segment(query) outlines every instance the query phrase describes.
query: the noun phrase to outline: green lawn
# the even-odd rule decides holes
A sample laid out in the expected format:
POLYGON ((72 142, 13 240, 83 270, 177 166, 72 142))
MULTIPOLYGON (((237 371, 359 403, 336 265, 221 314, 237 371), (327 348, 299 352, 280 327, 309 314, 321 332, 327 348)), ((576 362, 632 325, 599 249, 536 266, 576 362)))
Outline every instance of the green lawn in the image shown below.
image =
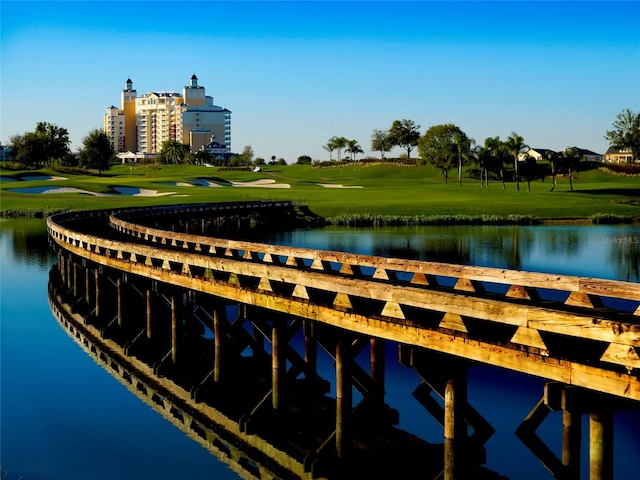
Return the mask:
POLYGON ((266 199, 293 200, 309 205, 312 211, 326 218, 346 214, 365 214, 406 216, 422 214, 429 215, 453 214, 468 215, 492 214, 499 215, 519 214, 551 219, 587 218, 596 213, 640 217, 640 177, 623 177, 610 175, 596 169, 580 173, 580 177, 573 181, 575 191, 570 193, 568 179, 560 177, 555 192, 549 192, 551 180, 533 182, 529 193, 526 182, 521 183, 519 193, 513 183, 507 183, 505 191, 499 181, 491 182, 490 187, 482 189, 477 179, 463 177, 463 185, 459 186, 456 178, 451 177, 447 186, 439 172, 430 166, 404 167, 389 165, 354 165, 326 168, 313 168, 309 166, 264 166, 261 172, 231 171, 189 165, 137 166, 132 168, 118 165, 100 176, 62 173, 46 169, 35 172, 0 170, 3 180, 0 184, 0 211, 5 215, 10 211, 53 211, 69 209, 91 209, 166 204, 266 199), (73 193, 36 194, 16 193, 11 189, 30 187, 70 187, 100 193, 110 193, 115 195, 101 196, 73 193), (170 196, 150 197, 115 194, 115 187, 130 187, 176 193, 170 196), (226 182, 251 182, 257 180, 287 184, 291 188, 238 187, 226 182), (68 180, 44 181, 8 181, 7 177, 17 178, 37 174, 61 176, 68 180), (178 182, 193 182, 198 179, 214 179, 223 186, 216 187, 196 186, 176 186, 178 182), (320 183, 363 187, 359 188, 325 188, 320 183))

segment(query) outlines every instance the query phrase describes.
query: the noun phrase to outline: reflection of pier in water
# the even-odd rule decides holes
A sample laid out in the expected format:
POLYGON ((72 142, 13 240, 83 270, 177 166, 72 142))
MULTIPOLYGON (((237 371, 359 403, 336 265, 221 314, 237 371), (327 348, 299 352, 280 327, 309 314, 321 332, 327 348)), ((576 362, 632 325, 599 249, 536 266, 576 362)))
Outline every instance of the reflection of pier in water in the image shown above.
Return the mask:
MULTIPOLYGON (((52 278, 54 304, 59 311, 74 310, 77 324, 73 329, 106 345, 122 359, 115 364, 131 364, 165 390, 156 397, 167 403, 170 394, 178 400, 171 417, 191 418, 188 428, 215 445, 206 428, 225 430, 232 440, 218 439, 218 450, 246 460, 237 461, 243 472, 269 478, 309 477, 434 478, 444 471, 445 478, 478 478, 491 475, 477 466, 492 428, 467 401, 466 370, 475 363, 495 365, 557 381, 548 383, 542 399, 516 432, 556 478, 580 478, 580 416, 588 413, 590 420, 590 475, 593 480, 613 477, 613 410, 637 405, 640 399, 638 322, 640 286, 620 282, 409 261, 225 240, 204 236, 225 226, 292 218, 293 205, 260 203, 156 208, 115 214, 93 213, 60 215, 48 220, 50 235, 59 254, 59 270, 52 278), (398 414, 384 403, 385 341, 398 342, 400 363, 413 368, 422 381, 413 396, 444 426, 444 444, 438 448, 393 427, 398 414), (534 433, 551 409, 563 411, 562 453, 559 459, 534 433), (328 396, 327 382, 318 376, 317 349, 325 350, 335 363, 335 397, 328 396), (366 369, 357 361, 365 350, 369 358, 366 369), (229 446, 241 445, 238 451, 254 452, 245 459, 229 446), (354 407, 352 388, 363 397, 354 407), (205 410, 205 421, 193 421, 205 410)), ((72 320, 69 312, 62 314, 68 326, 72 320)))

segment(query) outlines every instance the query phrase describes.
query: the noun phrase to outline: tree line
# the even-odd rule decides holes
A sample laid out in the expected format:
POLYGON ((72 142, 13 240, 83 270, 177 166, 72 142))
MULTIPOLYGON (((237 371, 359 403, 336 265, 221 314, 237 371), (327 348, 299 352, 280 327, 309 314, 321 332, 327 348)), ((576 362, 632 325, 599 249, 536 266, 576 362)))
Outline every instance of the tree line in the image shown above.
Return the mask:
MULTIPOLYGON (((455 124, 443 124, 430 127, 420 136, 420 126, 410 119, 394 120, 389 130, 373 130, 371 137, 371 150, 379 152, 384 162, 386 153, 398 146, 406 151, 406 158, 411 161, 411 152, 416 148, 419 156, 416 162, 420 164, 431 164, 442 170, 445 183, 448 183, 450 169, 457 169, 458 184, 462 185, 463 166, 472 165, 476 167, 483 188, 488 188, 490 175, 500 179, 504 189, 508 177, 515 182, 516 188, 520 191, 520 183, 525 180, 529 191, 531 180, 552 176, 551 192, 556 188, 556 176, 560 174, 568 174, 571 190, 573 190, 572 176, 579 167, 584 158, 579 149, 570 147, 558 152, 544 151, 544 162, 540 162, 528 153, 530 149, 522 136, 514 132, 504 141, 498 136, 486 138, 480 146, 455 124)), ((605 137, 616 148, 630 150, 633 161, 638 162, 640 153, 640 114, 627 109, 618 114, 612 130, 606 132, 605 137)), ((331 161, 333 150, 338 151, 338 162, 343 148, 351 154, 351 160, 355 159, 355 153, 364 153, 355 140, 348 141, 343 137, 333 136, 323 148, 329 152, 331 161), (353 149, 352 145, 357 145, 358 150, 353 149)))
POLYGON ((70 141, 67 129, 48 122, 38 122, 34 130, 20 135, 15 135, 10 138, 11 148, 11 160, 27 168, 56 167, 76 167, 97 169, 100 174, 103 170, 107 170, 116 157, 116 153, 105 132, 98 129, 92 130, 82 141, 82 146, 77 155, 72 154, 70 147, 70 141))
MULTIPOLYGON (((552 191, 556 184, 556 175, 567 172, 571 182, 571 173, 577 169, 581 160, 580 152, 574 148, 568 148, 560 152, 545 152, 545 164, 540 164, 527 154, 528 147, 521 136, 515 132, 503 142, 498 136, 486 138, 480 146, 455 124, 443 124, 430 127, 420 136, 420 126, 410 119, 394 120, 389 130, 374 130, 371 136, 371 151, 380 152, 383 161, 386 153, 398 146, 406 152, 406 159, 411 160, 411 152, 417 148, 419 156, 418 163, 430 163, 442 169, 444 180, 448 182, 449 171, 457 166, 458 184, 462 184, 462 170, 464 165, 475 165, 483 187, 487 187, 490 174, 502 180, 503 188, 508 175, 512 176, 518 190, 523 180, 528 182, 543 175, 552 177, 552 191)), ((71 154, 68 129, 46 122, 38 122, 34 131, 11 137, 11 159, 27 168, 51 167, 58 166, 93 168, 100 172, 109 168, 110 164, 116 160, 116 152, 104 131, 95 129, 82 139, 82 146, 77 155, 71 154)), ((255 158, 251 146, 246 146, 242 154, 237 154, 219 161, 206 151, 190 152, 189 146, 173 139, 162 143, 158 158, 159 163, 170 163, 223 164, 227 166, 255 166, 267 163, 263 158, 255 158)), ((618 114, 611 130, 606 132, 605 137, 613 147, 630 151, 633 163, 640 160, 640 114, 626 109, 618 114)), ((333 161, 333 152, 337 153, 337 160, 342 161, 343 152, 353 161, 364 152, 357 140, 334 136, 323 146, 333 161)), ((286 161, 271 156, 270 164, 286 165, 286 161)), ((305 154, 298 158, 298 163, 311 163, 311 158, 305 154)))

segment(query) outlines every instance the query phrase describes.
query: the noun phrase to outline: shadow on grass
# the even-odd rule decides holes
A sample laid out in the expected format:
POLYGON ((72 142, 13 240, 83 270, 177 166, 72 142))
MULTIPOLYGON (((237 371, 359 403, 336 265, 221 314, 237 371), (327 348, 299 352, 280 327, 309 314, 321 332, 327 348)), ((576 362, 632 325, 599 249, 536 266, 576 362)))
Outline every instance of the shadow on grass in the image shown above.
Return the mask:
POLYGON ((637 188, 622 188, 600 189, 574 189, 574 193, 580 193, 592 195, 619 195, 636 197, 640 197, 640 186, 637 188))

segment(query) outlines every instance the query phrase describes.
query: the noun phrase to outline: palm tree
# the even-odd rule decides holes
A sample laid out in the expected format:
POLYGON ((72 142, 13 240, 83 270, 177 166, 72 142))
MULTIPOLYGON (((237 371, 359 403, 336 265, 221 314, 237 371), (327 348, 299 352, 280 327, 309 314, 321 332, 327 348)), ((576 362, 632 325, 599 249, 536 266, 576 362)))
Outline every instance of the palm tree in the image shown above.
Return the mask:
POLYGON ((364 152, 361 147, 358 143, 357 140, 353 139, 355 140, 347 140, 346 145, 346 150, 350 153, 352 161, 355 161, 355 155, 359 153, 364 153, 364 152))
POLYGON ((167 140, 162 142, 158 157, 159 163, 172 164, 178 164, 183 162, 190 150, 189 145, 173 140, 167 140))
POLYGON ((506 158, 508 154, 505 150, 504 143, 500 140, 499 136, 486 138, 483 146, 478 153, 478 160, 479 164, 484 170, 486 186, 488 189, 488 174, 490 170, 500 174, 503 190, 505 189, 504 172, 504 166, 506 158))
POLYGON ((330 142, 333 142, 334 147, 337 151, 337 161, 340 162, 341 160, 341 155, 342 151, 347 145, 347 139, 344 137, 337 137, 335 136, 330 139, 330 142))
POLYGON ((332 140, 334 139, 330 139, 326 145, 323 145, 323 148, 330 153, 330 161, 332 161, 332 153, 335 149, 335 145, 332 140))
POLYGON ((471 157, 472 153, 472 145, 476 142, 472 139, 470 139, 462 132, 455 134, 453 138, 453 147, 458 160, 458 173, 459 185, 462 186, 462 170, 463 162, 468 162, 471 157))
POLYGON ((574 147, 570 147, 561 152, 561 162, 563 166, 568 172, 569 179, 570 185, 570 191, 573 192, 572 177, 572 173, 574 170, 578 170, 579 163, 583 160, 583 156, 578 149, 574 147))
POLYGON ((551 172, 552 178, 552 186, 550 190, 552 192, 555 188, 557 183, 556 176, 558 168, 560 164, 560 155, 556 152, 549 150, 545 152, 545 156, 549 164, 551 172))
POLYGON ((514 159, 515 178, 517 191, 519 191, 519 176, 518 167, 519 157, 524 149, 529 147, 524 143, 523 137, 514 132, 512 134, 505 143, 508 150, 514 159))

